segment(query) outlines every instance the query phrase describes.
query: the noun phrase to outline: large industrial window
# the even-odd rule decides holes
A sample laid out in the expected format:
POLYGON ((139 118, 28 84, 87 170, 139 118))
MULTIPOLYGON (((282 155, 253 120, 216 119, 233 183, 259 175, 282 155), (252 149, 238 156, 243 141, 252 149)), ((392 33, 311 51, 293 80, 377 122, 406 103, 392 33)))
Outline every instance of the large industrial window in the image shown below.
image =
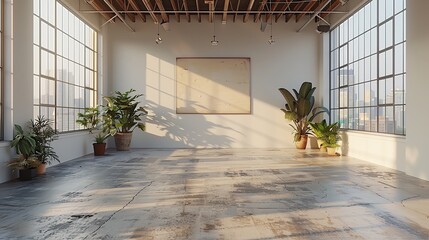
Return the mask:
POLYGON ((330 33, 330 95, 331 121, 339 121, 341 128, 401 135, 405 135, 405 99, 406 65, 405 60, 406 44, 405 23, 406 19, 405 0, 373 0, 336 27, 330 33))
POLYGON ((82 112, 84 108, 95 106, 97 93, 97 32, 86 24, 60 3, 55 0, 34 0, 34 74, 34 116, 42 115, 54 121, 55 127, 59 132, 67 132, 81 129, 81 127, 74 122, 78 112, 82 112))

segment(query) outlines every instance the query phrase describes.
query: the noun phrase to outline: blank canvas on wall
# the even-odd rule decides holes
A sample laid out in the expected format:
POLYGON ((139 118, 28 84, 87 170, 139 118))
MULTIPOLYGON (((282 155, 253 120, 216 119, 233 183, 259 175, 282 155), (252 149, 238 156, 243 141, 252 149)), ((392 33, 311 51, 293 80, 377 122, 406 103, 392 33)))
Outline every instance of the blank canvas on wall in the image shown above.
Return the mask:
POLYGON ((177 81, 176 88, 176 112, 187 114, 250 114, 251 110, 250 85, 250 58, 176 58, 176 77, 177 81))

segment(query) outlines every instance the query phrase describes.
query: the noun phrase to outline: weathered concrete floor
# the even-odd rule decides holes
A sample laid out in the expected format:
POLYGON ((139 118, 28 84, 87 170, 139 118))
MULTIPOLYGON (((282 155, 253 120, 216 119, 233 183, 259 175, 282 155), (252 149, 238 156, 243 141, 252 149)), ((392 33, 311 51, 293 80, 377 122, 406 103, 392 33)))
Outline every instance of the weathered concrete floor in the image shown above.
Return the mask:
POLYGON ((299 151, 293 149, 271 150, 214 150, 141 150, 126 152, 111 152, 106 158, 89 156, 49 168, 47 174, 29 182, 14 181, 0 185, 0 239, 277 239, 281 238, 296 239, 429 239, 429 183, 392 170, 345 157, 330 157, 313 150, 299 151))

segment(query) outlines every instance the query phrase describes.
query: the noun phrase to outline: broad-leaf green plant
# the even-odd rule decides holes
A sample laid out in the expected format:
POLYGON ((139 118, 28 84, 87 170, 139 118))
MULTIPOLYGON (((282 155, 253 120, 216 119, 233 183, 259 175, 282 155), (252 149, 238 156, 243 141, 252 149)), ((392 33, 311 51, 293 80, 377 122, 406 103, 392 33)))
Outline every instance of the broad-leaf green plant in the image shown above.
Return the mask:
POLYGON ((289 90, 283 88, 279 88, 279 90, 285 99, 286 101, 285 108, 280 109, 284 112, 285 118, 293 123, 289 125, 294 129, 294 142, 300 141, 302 135, 308 135, 310 131, 309 123, 312 122, 315 117, 320 114, 329 112, 328 108, 322 107, 314 107, 315 99, 313 95, 317 87, 313 87, 311 82, 303 82, 299 90, 293 89, 294 96, 289 90))
POLYGON ((101 129, 103 130, 96 135, 94 135, 95 142, 100 144, 105 142, 104 141, 110 136, 110 133, 107 133, 103 131, 105 129, 102 129, 103 125, 103 121, 105 118, 101 116, 100 112, 98 108, 99 107, 94 107, 90 108, 85 108, 84 112, 82 113, 78 113, 78 116, 76 122, 77 123, 82 126, 86 129, 92 134, 94 130, 101 129))
POLYGON ((21 126, 16 124, 14 127, 15 131, 15 135, 11 143, 11 148, 15 148, 15 151, 18 156, 9 162, 8 166, 14 169, 18 170, 34 168, 38 167, 41 163, 35 155, 36 149, 36 141, 33 134, 29 133, 30 132, 25 132, 21 126))
POLYGON ((329 125, 328 128, 323 135, 321 139, 322 139, 323 143, 322 144, 323 147, 328 147, 335 148, 340 146, 338 143, 341 139, 339 132, 340 127, 338 122, 336 122, 334 123, 329 125))
POLYGON ((32 135, 35 140, 36 145, 34 154, 41 163, 46 164, 51 164, 52 161, 60 162, 59 158, 51 145, 52 142, 58 139, 58 133, 52 126, 53 122, 47 118, 39 115, 36 119, 32 120, 28 123, 29 129, 32 135))
POLYGON ((141 94, 135 94, 135 89, 131 89, 125 92, 115 91, 114 95, 110 96, 105 96, 104 99, 107 103, 104 107, 103 114, 104 120, 103 127, 104 131, 109 133, 112 136, 119 132, 122 133, 128 133, 133 132, 134 128, 139 128, 140 130, 145 131, 145 125, 143 122, 143 116, 148 114, 147 110, 142 107, 138 107, 139 101, 136 100, 143 95, 141 94))

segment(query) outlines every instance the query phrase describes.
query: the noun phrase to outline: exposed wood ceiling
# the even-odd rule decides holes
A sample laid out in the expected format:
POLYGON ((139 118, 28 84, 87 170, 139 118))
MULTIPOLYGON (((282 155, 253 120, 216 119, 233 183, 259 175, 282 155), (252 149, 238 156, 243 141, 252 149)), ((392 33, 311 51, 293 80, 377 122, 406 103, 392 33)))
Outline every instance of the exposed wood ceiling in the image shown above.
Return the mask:
POLYGON ((288 22, 292 20, 297 21, 307 19, 313 16, 315 22, 325 18, 332 13, 346 0, 83 0, 95 9, 94 13, 99 13, 108 21, 112 21, 125 19, 132 22, 141 21, 153 21, 154 23, 176 21, 176 22, 207 21, 212 22, 215 16, 221 19, 223 23, 240 21, 244 22, 253 21, 255 22, 262 21, 288 22), (314 16, 316 12, 317 17, 314 16))

